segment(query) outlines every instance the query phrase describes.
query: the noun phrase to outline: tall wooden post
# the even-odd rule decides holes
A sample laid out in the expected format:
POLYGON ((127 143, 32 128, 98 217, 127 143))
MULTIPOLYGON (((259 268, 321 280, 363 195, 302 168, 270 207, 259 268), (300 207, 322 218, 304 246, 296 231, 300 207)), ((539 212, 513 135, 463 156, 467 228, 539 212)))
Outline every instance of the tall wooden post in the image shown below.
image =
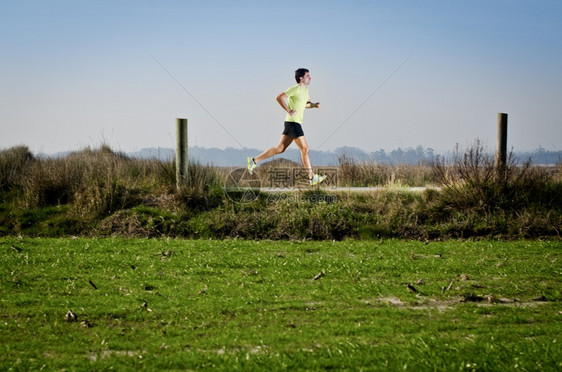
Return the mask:
POLYGON ((188 184, 188 134, 187 119, 177 118, 176 121, 176 185, 179 190, 183 186, 188 184))
POLYGON ((498 113, 497 126, 497 141, 496 152, 495 165, 497 170, 502 170, 505 168, 507 159, 507 135, 508 113, 498 113))

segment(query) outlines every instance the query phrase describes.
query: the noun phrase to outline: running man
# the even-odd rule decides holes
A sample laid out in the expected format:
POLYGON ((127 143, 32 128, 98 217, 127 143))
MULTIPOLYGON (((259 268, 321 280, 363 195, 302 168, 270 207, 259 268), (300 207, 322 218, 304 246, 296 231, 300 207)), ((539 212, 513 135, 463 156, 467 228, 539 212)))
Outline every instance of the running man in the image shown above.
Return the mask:
POLYGON ((284 152, 293 141, 296 143, 300 151, 302 164, 307 172, 311 186, 317 185, 326 179, 325 175, 320 176, 314 174, 309 157, 309 149, 301 125, 303 120, 304 108, 320 108, 320 103, 311 103, 308 89, 311 79, 308 69, 300 68, 295 71, 296 85, 292 86, 277 96, 276 100, 287 113, 284 125, 284 129, 279 142, 276 146, 270 148, 254 158, 247 157, 247 164, 250 175, 259 162, 273 156, 284 152))

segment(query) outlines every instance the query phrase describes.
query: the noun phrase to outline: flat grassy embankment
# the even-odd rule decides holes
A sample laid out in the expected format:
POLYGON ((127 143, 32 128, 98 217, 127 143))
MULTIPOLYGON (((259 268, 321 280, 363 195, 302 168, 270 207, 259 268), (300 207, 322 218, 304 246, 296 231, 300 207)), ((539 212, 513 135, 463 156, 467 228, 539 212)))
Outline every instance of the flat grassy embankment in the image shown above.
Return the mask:
POLYGON ((327 242, 148 239, 90 239, 0 238, 0 370, 167 370, 405 370, 410 371, 429 370, 536 370, 553 371, 562 369, 562 247, 560 242, 523 241, 437 242, 424 243, 393 240, 327 242))
POLYGON ((37 237, 90 236, 158 237, 333 240, 354 239, 405 238, 424 240, 436 240, 454 238, 501 238, 506 239, 559 238, 562 230, 562 165, 546 170, 528 163, 518 164, 511 157, 503 172, 495 168, 493 159, 477 144, 465 153, 457 152, 451 160, 439 159, 432 165, 407 166, 401 165, 392 166, 373 163, 358 163, 344 157, 333 171, 340 186, 385 186, 381 191, 363 194, 335 193, 328 189, 304 187, 290 196, 265 194, 257 190, 249 199, 246 191, 232 191, 231 180, 235 187, 256 184, 266 185, 276 165, 260 166, 250 181, 244 167, 233 173, 228 169, 192 163, 189 168, 189 186, 177 191, 174 163, 130 158, 105 146, 98 149, 88 149, 55 159, 36 158, 25 146, 0 151, 0 236, 33 236, 37 237), (441 186, 441 191, 430 190, 420 193, 404 192, 399 186, 429 186, 441 186))

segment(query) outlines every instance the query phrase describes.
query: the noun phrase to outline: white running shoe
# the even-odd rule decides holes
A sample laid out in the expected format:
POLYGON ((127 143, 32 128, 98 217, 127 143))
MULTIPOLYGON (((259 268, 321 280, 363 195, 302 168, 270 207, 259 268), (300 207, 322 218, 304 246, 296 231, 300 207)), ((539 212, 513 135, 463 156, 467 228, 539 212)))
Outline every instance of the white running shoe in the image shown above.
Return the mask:
POLYGON ((253 171, 257 166, 257 165, 253 159, 254 158, 248 157, 247 158, 247 168, 251 176, 252 175, 253 171))
POLYGON ((319 184, 324 181, 327 177, 326 175, 318 176, 320 175, 314 175, 314 176, 310 181, 310 185, 313 186, 319 184))

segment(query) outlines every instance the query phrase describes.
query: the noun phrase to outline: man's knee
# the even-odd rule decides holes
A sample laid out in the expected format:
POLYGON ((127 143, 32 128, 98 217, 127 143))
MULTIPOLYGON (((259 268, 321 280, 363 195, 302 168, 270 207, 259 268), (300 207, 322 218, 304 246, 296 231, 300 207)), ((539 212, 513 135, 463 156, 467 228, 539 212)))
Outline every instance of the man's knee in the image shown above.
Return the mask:
POLYGON ((309 147, 307 146, 304 146, 300 147, 300 150, 302 154, 307 155, 309 152, 309 147))
POLYGON ((279 144, 279 145, 275 147, 277 154, 283 153, 285 150, 286 148, 287 147, 281 144, 279 144))

